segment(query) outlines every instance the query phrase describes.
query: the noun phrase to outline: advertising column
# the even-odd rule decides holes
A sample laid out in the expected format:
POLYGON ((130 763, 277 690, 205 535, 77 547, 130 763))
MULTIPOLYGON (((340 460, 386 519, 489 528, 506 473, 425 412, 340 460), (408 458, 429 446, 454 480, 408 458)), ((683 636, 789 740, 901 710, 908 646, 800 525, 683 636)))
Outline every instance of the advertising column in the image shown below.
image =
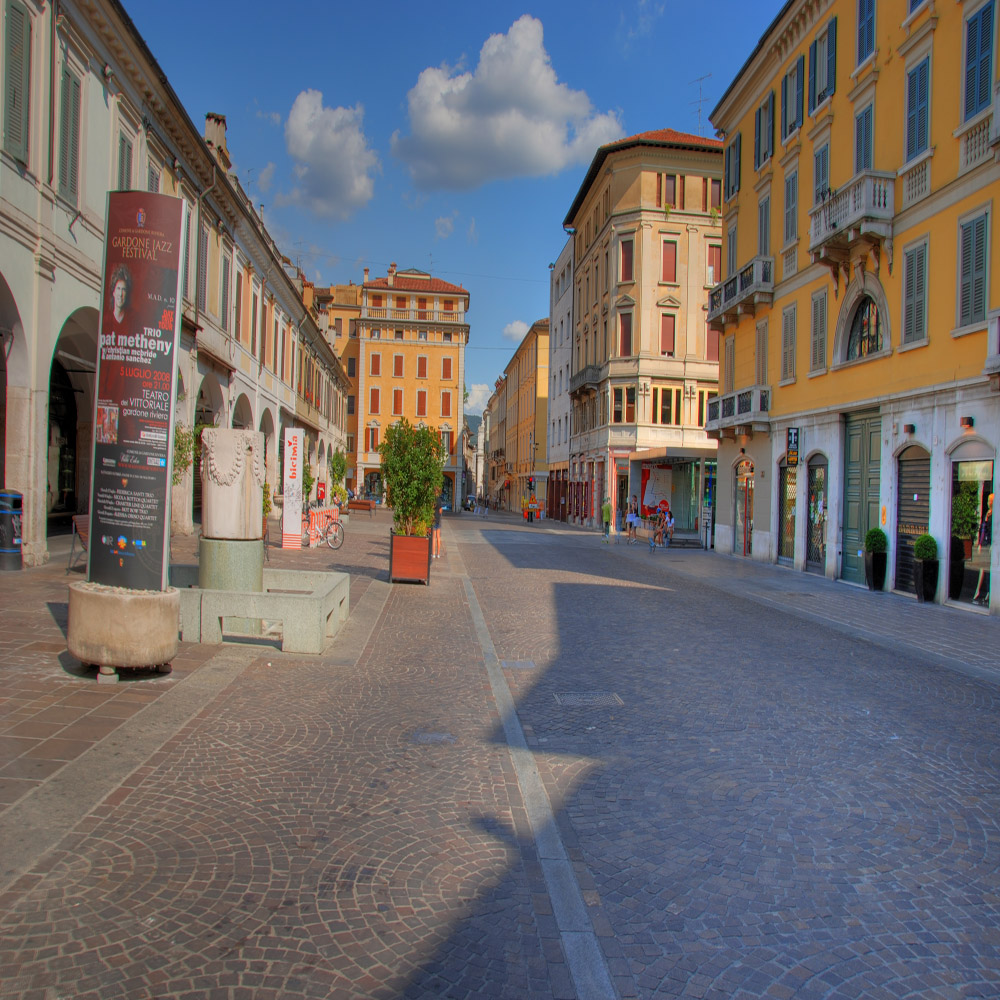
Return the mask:
POLYGON ((180 310, 180 265, 184 240, 184 201, 173 197, 141 192, 109 193, 101 322, 97 364, 88 580, 131 589, 164 590, 167 585, 169 554, 169 505, 180 310))
POLYGON ((284 444, 282 543, 282 548, 301 548, 304 456, 304 430, 300 429, 285 428, 284 444))

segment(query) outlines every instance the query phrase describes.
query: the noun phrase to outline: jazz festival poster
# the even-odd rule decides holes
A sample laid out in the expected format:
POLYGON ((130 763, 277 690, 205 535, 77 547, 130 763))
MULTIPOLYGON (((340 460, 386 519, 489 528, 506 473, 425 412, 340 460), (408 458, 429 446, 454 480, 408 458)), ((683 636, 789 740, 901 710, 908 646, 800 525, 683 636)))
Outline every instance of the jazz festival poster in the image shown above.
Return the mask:
POLYGON ((167 585, 169 554, 169 505, 180 314, 180 287, 185 218, 184 200, 163 195, 135 191, 109 193, 95 400, 94 443, 88 580, 132 589, 163 590, 167 585))

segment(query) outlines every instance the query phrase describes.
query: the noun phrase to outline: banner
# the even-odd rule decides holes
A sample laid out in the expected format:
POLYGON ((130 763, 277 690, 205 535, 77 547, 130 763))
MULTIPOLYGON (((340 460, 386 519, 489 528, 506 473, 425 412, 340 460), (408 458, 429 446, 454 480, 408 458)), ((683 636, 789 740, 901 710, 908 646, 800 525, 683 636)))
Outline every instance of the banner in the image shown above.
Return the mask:
POLYGON ((304 461, 304 429, 285 428, 284 437, 283 504, 282 531, 282 548, 301 548, 302 528, 303 483, 304 461))
POLYGON ((110 192, 108 197, 103 289, 96 380, 88 569, 89 581, 134 589, 163 590, 167 585, 169 554, 169 504, 180 313, 181 268, 185 213, 182 199, 144 192, 110 192))

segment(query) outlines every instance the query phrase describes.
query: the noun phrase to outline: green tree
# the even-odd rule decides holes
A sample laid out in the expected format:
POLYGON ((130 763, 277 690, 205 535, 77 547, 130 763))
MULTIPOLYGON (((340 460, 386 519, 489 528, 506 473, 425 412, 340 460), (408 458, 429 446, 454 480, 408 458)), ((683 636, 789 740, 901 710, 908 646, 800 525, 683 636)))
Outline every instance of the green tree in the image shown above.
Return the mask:
POLYGON ((315 477, 312 472, 311 465, 308 459, 305 459, 303 469, 303 476, 302 480, 303 492, 303 506, 307 504, 311 495, 312 489, 315 482, 315 477))
POLYGON ((441 439, 429 428, 416 428, 404 418, 388 427, 379 449, 381 460, 381 471, 386 490, 388 505, 393 509, 394 527, 399 534, 427 536, 433 524, 435 500, 440 492, 445 458, 441 439))
POLYGON ((332 486, 342 484, 347 470, 348 464, 346 455, 338 449, 332 453, 328 463, 328 468, 332 486))

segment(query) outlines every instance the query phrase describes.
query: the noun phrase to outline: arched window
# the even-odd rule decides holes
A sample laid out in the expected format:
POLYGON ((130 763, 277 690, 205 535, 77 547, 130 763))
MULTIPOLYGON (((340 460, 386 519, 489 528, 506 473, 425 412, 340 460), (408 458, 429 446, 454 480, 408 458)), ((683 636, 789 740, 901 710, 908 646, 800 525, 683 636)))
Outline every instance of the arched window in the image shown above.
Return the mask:
POLYGON ((881 321, 878 306, 872 297, 865 295, 860 300, 854 313, 850 329, 846 358, 849 362, 881 351, 883 347, 881 321))

